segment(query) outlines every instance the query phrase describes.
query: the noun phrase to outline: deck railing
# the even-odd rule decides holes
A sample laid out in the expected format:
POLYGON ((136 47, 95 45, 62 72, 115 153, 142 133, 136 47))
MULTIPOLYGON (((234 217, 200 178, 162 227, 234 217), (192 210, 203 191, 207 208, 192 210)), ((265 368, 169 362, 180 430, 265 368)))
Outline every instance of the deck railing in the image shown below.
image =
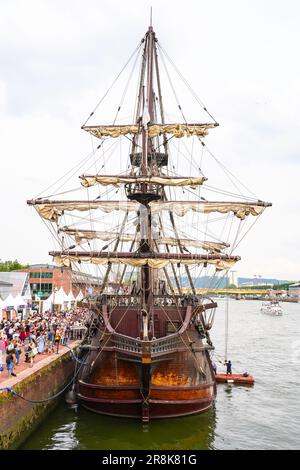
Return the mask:
POLYGON ((114 336, 112 339, 114 346, 119 350, 137 353, 141 353, 142 349, 142 343, 141 341, 137 339, 133 339, 125 337, 118 336, 114 336))
POLYGON ((145 342, 139 339, 132 339, 127 337, 117 336, 113 336, 112 341, 115 348, 121 351, 134 353, 141 354, 143 350, 143 347, 148 346, 150 351, 151 355, 155 355, 161 353, 168 352, 183 346, 183 342, 181 340, 179 336, 162 338, 152 341, 145 342))
POLYGON ((183 345, 183 343, 179 336, 172 336, 168 337, 161 338, 151 342, 151 352, 152 354, 156 354, 173 350, 183 345))
POLYGON ((81 327, 71 327, 69 331, 67 332, 66 333, 69 341, 70 340, 79 340, 83 339, 85 334, 87 330, 87 328, 83 326, 79 326, 81 327))

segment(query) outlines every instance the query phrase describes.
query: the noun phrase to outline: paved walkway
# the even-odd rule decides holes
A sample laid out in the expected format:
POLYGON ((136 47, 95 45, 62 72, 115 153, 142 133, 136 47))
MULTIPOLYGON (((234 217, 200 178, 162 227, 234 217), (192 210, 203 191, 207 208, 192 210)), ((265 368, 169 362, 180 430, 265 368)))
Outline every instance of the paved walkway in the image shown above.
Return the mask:
POLYGON ((34 363, 33 367, 30 367, 30 364, 24 362, 24 353, 22 353, 21 358, 21 363, 14 368, 14 372, 18 377, 8 376, 7 370, 5 365, 3 363, 4 371, 0 372, 0 388, 7 387, 13 387, 17 384, 23 381, 23 380, 58 358, 70 352, 69 347, 73 349, 81 343, 80 339, 75 341, 71 341, 68 345, 68 347, 60 346, 58 354, 54 353, 48 354, 39 354, 35 356, 34 363))

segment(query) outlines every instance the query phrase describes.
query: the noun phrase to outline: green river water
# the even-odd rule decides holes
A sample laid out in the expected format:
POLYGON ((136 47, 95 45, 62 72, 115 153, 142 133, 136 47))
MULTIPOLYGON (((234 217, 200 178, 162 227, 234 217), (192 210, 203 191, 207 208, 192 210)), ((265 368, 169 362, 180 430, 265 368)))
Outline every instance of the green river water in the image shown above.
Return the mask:
MULTIPOLYGON (((137 421, 105 417, 89 412, 81 407, 71 409, 62 401, 21 447, 21 449, 92 449, 114 450, 131 449, 157 450, 174 449, 193 450, 214 449, 300 449, 299 365, 300 361, 300 304, 282 303, 285 314, 281 317, 271 317, 260 312, 261 301, 229 300, 229 328, 228 357, 233 362, 233 372, 248 372, 254 375, 256 381, 253 387, 219 384, 217 398, 213 408, 205 414, 185 418, 155 421, 146 426, 137 421)), ((211 335, 218 356, 223 357, 225 348, 224 336, 226 299, 218 299, 219 306, 211 335)))

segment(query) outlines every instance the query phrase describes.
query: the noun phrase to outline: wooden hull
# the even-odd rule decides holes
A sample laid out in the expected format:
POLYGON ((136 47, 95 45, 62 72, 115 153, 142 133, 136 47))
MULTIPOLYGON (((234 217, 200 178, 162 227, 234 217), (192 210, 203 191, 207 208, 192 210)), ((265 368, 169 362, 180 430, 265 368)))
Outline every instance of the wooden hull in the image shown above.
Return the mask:
MULTIPOLYGON (((176 334, 164 336, 160 338, 144 341, 136 337, 124 335, 115 332, 107 322, 108 328, 98 333, 94 339, 91 347, 85 358, 86 365, 79 377, 76 389, 78 401, 86 408, 97 413, 119 417, 139 419, 146 422, 152 419, 170 418, 191 415, 203 412, 210 408, 216 395, 216 385, 209 354, 209 346, 203 344, 201 336, 191 324, 188 312, 181 331, 176 334)), ((126 329, 132 328, 132 321, 126 329)))
MULTIPOLYGON (((152 404, 150 401, 148 420, 143 420, 146 422, 149 420, 175 418, 197 414, 208 411, 212 405, 211 401, 207 403, 191 404, 185 403, 178 405, 173 403, 167 404, 152 404)), ((122 418, 132 418, 141 420, 143 417, 141 413, 141 404, 126 403, 126 405, 119 402, 112 404, 101 404, 93 402, 87 403, 85 400, 80 402, 84 407, 90 411, 105 415, 122 418)))
POLYGON ((152 419, 169 418, 191 415, 207 411, 213 403, 216 393, 216 387, 214 377, 210 373, 209 363, 204 352, 202 361, 208 361, 204 364, 209 372, 208 381, 191 386, 198 374, 191 361, 188 357, 188 353, 176 353, 165 361, 155 363, 150 366, 136 363, 117 358, 115 353, 108 353, 100 367, 95 370, 89 381, 79 380, 77 386, 77 396, 81 404, 86 408, 97 413, 119 417, 140 419, 146 422, 152 419), (153 369, 150 373, 149 389, 146 396, 143 392, 143 376, 145 376, 144 367, 153 369), (116 363, 116 367, 111 366, 116 363))

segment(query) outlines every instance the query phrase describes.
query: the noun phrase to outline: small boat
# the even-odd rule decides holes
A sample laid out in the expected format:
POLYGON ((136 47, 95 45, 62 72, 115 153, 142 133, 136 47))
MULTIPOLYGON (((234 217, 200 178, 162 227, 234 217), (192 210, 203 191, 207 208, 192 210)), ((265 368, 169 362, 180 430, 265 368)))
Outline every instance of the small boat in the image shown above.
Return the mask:
POLYGON ((269 314, 275 316, 279 316, 283 315, 283 311, 278 302, 279 301, 274 300, 273 301, 267 302, 263 302, 261 308, 261 312, 267 314, 269 314))
POLYGON ((215 377, 217 383, 227 383, 242 384, 253 385, 254 383, 254 377, 251 375, 244 373, 246 374, 230 374, 222 373, 220 374, 216 374, 215 377))

